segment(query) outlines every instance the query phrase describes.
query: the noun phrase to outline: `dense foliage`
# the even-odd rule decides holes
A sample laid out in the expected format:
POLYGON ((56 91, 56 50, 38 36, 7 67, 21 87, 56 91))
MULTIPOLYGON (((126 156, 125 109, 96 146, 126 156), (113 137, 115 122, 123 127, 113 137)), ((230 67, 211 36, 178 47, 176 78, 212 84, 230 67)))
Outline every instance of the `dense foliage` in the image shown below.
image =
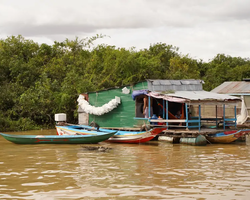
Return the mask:
POLYGON ((26 39, 21 36, 16 37, 12 36, 0 41, 0 131, 12 131, 54 127, 54 114, 62 112, 67 113, 67 120, 72 123, 77 123, 77 97, 81 93, 100 90, 106 88, 131 84, 148 79, 203 79, 205 82, 204 89, 210 90, 219 85, 225 81, 238 81, 250 76, 250 60, 237 57, 226 56, 222 54, 218 54, 214 59, 207 63, 200 60, 191 59, 188 55, 181 55, 178 48, 171 45, 160 43, 152 45, 147 49, 137 51, 133 48, 128 50, 124 48, 116 48, 115 46, 101 45, 94 46, 93 42, 97 39, 105 36, 99 35, 90 38, 86 38, 82 40, 76 39, 71 41, 67 39, 63 42, 56 42, 52 45, 43 44, 39 44, 26 39))

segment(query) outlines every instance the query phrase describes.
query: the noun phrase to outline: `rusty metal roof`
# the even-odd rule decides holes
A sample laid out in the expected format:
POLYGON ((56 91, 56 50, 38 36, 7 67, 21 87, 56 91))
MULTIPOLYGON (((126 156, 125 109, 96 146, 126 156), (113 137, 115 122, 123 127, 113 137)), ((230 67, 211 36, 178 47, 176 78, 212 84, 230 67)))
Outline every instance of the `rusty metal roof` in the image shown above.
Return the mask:
POLYGON ((250 81, 232 81, 230 82, 225 82, 212 90, 211 92, 219 93, 224 94, 243 94, 250 93, 250 81))
POLYGON ((170 80, 152 79, 148 79, 147 81, 148 85, 148 89, 151 91, 167 91, 171 90, 176 91, 202 91, 202 84, 205 82, 201 80, 190 79, 178 80, 170 80))

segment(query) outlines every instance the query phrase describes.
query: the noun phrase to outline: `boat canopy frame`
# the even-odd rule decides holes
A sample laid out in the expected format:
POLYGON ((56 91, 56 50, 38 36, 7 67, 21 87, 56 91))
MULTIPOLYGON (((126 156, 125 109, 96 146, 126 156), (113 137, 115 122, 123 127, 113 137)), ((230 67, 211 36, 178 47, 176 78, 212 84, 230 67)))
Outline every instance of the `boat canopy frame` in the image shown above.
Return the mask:
MULTIPOLYGON (((228 95, 223 95, 215 93, 212 93, 213 98, 207 96, 202 97, 204 98, 197 99, 197 97, 191 98, 190 97, 194 91, 190 91, 190 92, 185 99, 185 95, 180 95, 181 97, 171 94, 166 94, 151 92, 147 93, 148 99, 148 106, 149 117, 151 113, 150 107, 151 109, 151 98, 157 98, 163 100, 163 119, 140 118, 134 118, 137 119, 143 119, 147 120, 151 123, 166 123, 167 129, 171 126, 170 123, 180 123, 184 124, 180 127, 191 128, 197 128, 201 131, 201 122, 207 120, 216 122, 216 127, 217 129, 219 124, 222 120, 224 131, 227 127, 232 126, 237 127, 237 111, 236 104, 242 100, 240 98, 228 95), (181 103, 185 104, 185 119, 169 119, 169 102, 181 103), (215 105, 216 110, 216 114, 215 118, 201 118, 201 105, 215 105), (198 118, 194 119, 189 119, 189 109, 188 111, 190 105, 198 105, 198 114, 199 112, 198 118), (234 105, 234 117, 226 118, 225 111, 226 105, 234 105), (218 105, 222 105, 223 109, 223 117, 218 119, 217 113, 217 109, 218 105)), ((205 92, 206 95, 210 95, 210 92, 205 92)), ((199 91, 195 93, 199 93, 199 91)))

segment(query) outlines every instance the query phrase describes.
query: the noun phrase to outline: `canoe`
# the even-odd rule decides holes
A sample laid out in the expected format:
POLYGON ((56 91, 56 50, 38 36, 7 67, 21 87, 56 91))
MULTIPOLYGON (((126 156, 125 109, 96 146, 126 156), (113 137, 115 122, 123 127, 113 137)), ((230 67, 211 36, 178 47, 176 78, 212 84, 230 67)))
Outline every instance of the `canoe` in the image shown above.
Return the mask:
POLYGON ((96 143, 104 141, 113 136, 116 132, 117 131, 112 131, 114 132, 104 133, 99 133, 95 135, 46 135, 16 135, 0 133, 5 139, 11 142, 18 144, 96 144, 96 143))
MULTIPOLYGON (((130 131, 124 130, 113 130, 101 128, 99 128, 99 131, 104 132, 117 131, 115 135, 107 140, 107 142, 120 143, 143 143, 151 140, 164 130, 167 128, 159 127, 161 128, 154 128, 147 131, 136 131, 128 130, 130 131)), ((59 135, 64 135, 66 134, 73 135, 77 133, 83 134, 87 134, 89 132, 85 130, 96 130, 97 132, 97 128, 95 127, 88 126, 84 125, 67 125, 63 126, 56 126, 58 136, 59 135)))
POLYGON ((106 133, 111 133, 116 132, 118 131, 103 129, 102 130, 94 127, 81 125, 65 125, 63 126, 56 126, 57 135, 96 135, 106 133))
POLYGON ((187 144, 195 146, 205 146, 207 144, 207 140, 205 136, 201 135, 200 135, 196 137, 182 138, 180 138, 180 143, 185 144, 187 144))
POLYGON ((215 135, 211 135, 213 134, 206 136, 207 140, 211 143, 219 143, 226 144, 234 142, 236 140, 242 136, 248 133, 250 133, 250 129, 244 129, 240 130, 236 130, 223 132, 214 134, 215 135))

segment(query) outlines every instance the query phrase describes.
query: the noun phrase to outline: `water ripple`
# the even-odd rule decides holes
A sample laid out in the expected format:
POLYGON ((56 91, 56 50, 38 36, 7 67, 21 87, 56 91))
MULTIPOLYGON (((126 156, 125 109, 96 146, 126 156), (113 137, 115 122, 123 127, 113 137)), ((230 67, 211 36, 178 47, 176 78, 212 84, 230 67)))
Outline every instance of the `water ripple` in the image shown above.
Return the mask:
POLYGON ((248 199, 250 192, 250 148, 246 145, 209 145, 205 147, 199 147, 184 145, 175 145, 162 142, 153 142, 146 145, 129 145, 101 143, 101 145, 112 147, 110 152, 83 151, 80 145, 14 145, 7 143, 1 143, 3 147, 0 153, 0 191, 0 198, 5 199, 90 199, 193 199, 235 199, 239 200, 244 199, 248 199))

